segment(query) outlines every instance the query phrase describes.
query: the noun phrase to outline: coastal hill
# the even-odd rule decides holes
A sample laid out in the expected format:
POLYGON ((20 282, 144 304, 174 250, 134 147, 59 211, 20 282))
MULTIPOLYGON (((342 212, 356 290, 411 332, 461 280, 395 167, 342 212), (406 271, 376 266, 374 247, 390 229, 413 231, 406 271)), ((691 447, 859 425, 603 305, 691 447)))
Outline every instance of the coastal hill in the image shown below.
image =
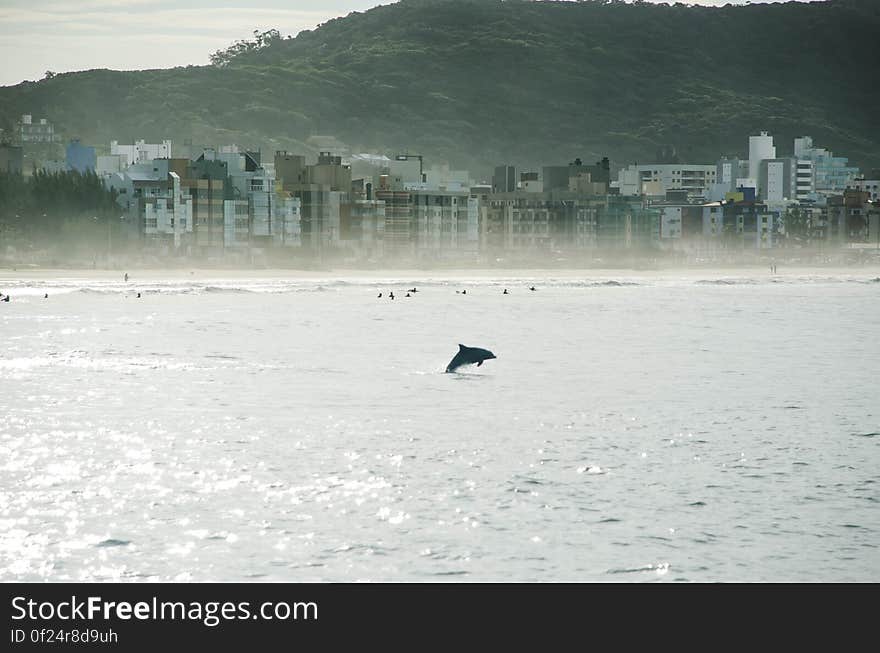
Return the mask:
POLYGON ((104 147, 111 141, 190 139, 197 144, 236 143, 244 147, 304 151, 310 135, 333 135, 358 151, 410 152, 424 155, 428 163, 448 162, 484 174, 493 165, 510 162, 522 166, 610 157, 614 165, 654 160, 662 147, 689 162, 713 162, 721 155, 745 155, 748 135, 766 129, 775 136, 779 155, 790 153, 794 136, 811 135, 816 143, 864 167, 880 167, 880 132, 878 128, 880 40, 880 1, 860 0, 708 7, 607 1, 531 2, 520 0, 407 0, 333 20, 293 38, 269 34, 214 55, 214 65, 128 72, 93 69, 0 88, 0 127, 10 130, 23 112, 50 119, 62 134, 104 147))

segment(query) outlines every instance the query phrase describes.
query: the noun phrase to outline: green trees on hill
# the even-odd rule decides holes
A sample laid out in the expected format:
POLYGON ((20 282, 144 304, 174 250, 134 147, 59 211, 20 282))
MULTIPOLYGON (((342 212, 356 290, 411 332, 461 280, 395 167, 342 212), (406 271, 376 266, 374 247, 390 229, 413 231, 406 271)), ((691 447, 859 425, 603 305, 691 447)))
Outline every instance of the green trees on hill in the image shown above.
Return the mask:
POLYGON ((254 40, 241 40, 237 41, 231 46, 223 50, 219 50, 210 55, 211 64, 217 66, 225 66, 238 56, 255 52, 271 45, 275 42, 281 40, 281 33, 276 29, 271 29, 264 32, 259 32, 259 30, 254 30, 254 40))

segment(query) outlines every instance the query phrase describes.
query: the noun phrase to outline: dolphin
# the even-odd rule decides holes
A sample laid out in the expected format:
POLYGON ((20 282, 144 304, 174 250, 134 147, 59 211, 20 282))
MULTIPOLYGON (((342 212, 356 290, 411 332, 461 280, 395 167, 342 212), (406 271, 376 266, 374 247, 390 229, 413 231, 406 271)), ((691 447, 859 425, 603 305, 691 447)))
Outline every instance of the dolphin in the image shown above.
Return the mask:
POLYGON ((455 371, 460 366, 476 363, 480 367, 484 361, 490 359, 495 359, 496 357, 492 352, 485 349, 469 347, 459 343, 459 351, 450 362, 446 369, 447 373, 455 371))

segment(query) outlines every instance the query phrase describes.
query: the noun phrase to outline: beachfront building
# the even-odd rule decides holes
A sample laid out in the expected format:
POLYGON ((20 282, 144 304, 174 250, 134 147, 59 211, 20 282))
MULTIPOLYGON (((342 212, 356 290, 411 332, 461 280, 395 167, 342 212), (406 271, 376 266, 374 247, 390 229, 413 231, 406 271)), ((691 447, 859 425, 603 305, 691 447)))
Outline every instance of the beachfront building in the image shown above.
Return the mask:
POLYGON ((146 248, 168 254, 180 251, 187 243, 187 236, 193 233, 192 200, 184 189, 179 175, 171 169, 167 159, 132 165, 125 171, 112 176, 108 181, 110 187, 117 191, 120 204, 127 210, 127 220, 141 238, 146 248))
POLYGON ((739 188, 747 186, 754 187, 755 183, 749 183, 749 161, 743 159, 723 157, 716 164, 715 184, 709 188, 707 199, 714 201, 722 201, 727 193, 734 192, 739 188))
MULTIPOLYGON (((781 222, 781 207, 771 207, 766 203, 758 200, 752 188, 745 188, 728 194, 725 202, 721 205, 722 211, 721 229, 716 234, 725 248, 734 250, 761 249, 771 249, 776 242, 781 222)), ((710 220, 712 216, 710 204, 709 209, 710 220)))
POLYGON ((64 149, 61 144, 61 136, 55 130, 55 126, 46 117, 35 121, 31 114, 23 114, 17 125, 15 145, 22 146, 22 167, 24 174, 30 174, 33 169, 41 169, 51 172, 62 172, 67 169, 64 160, 64 149))
POLYGON ((827 242, 841 246, 852 244, 865 244, 875 242, 872 236, 870 228, 870 215, 874 206, 870 201, 869 194, 865 191, 850 189, 839 195, 830 196, 825 207, 825 229, 824 238, 827 242))
POLYGON ((301 204, 299 199, 281 194, 278 198, 275 205, 275 216, 272 222, 272 241, 274 245, 286 248, 302 247, 301 212, 301 204))
POLYGON ((596 245, 600 248, 648 252, 657 248, 659 241, 660 214, 658 210, 635 198, 609 196, 604 196, 604 203, 600 205, 595 227, 596 245))
POLYGON ((703 238, 704 230, 703 208, 706 204, 704 200, 691 200, 686 197, 672 192, 667 195, 667 199, 650 201, 647 205, 659 212, 659 225, 658 236, 662 244, 666 247, 676 249, 686 249, 691 240, 703 238))
POLYGON ((341 245, 350 255, 374 262, 381 258, 384 254, 384 234, 386 218, 384 201, 373 199, 358 198, 351 202, 350 208, 341 224, 341 232, 340 237, 341 245))
POLYGON ((855 179, 847 185, 847 190, 857 190, 867 193, 869 200, 877 202, 876 201, 880 200, 880 179, 863 179, 855 179))
POLYGON ((170 159, 172 155, 171 152, 171 141, 167 139, 159 143, 147 143, 142 139, 131 145, 120 145, 118 141, 110 141, 110 154, 116 156, 120 157, 121 166, 126 167, 138 163, 143 163, 156 159, 170 159))
POLYGON ((116 140, 111 141, 110 146, 110 155, 120 157, 120 165, 124 168, 137 163, 144 163, 156 159, 165 159, 172 158, 172 140, 163 140, 162 143, 149 144, 142 139, 131 145, 122 145, 116 140))
POLYGON ((844 191, 847 187, 859 174, 859 168, 849 165, 848 157, 836 157, 827 149, 815 147, 812 138, 807 136, 794 139, 794 156, 800 161, 811 161, 813 170, 813 184, 816 192, 827 195, 844 191))
POLYGON ((227 162, 217 158, 217 151, 213 148, 207 148, 193 161, 186 159, 174 159, 182 169, 183 184, 192 199, 194 230, 192 242, 193 254, 210 257, 222 256, 228 235, 226 231, 226 211, 223 203, 228 199, 241 199, 247 202, 247 198, 235 198, 232 194, 228 179, 227 162))
POLYGON ((410 201, 412 208, 413 231, 415 250, 420 259, 433 260, 455 257, 463 257, 476 258, 479 251, 479 199, 470 196, 469 189, 459 190, 424 189, 410 189, 410 201))
POLYGON ((794 188, 794 198, 800 202, 807 201, 814 201, 816 197, 815 174, 815 170, 813 161, 809 159, 802 159, 795 157, 794 188))
POLYGON ((749 136, 748 178, 754 180, 758 180, 760 171, 759 169, 762 161, 776 158, 776 150, 772 136, 763 130, 758 136, 749 136))
POLYGON ((711 201, 701 205, 701 234, 704 240, 718 238, 723 234, 724 202, 718 201, 711 201))
POLYGON ((713 257, 771 248, 776 245, 779 234, 781 210, 767 205, 754 199, 753 189, 745 188, 739 192, 733 193, 724 201, 711 201, 682 206, 681 237, 674 240, 664 236, 663 242, 665 246, 698 257, 713 257))
POLYGON ((515 193, 496 193, 489 196, 481 230, 484 250, 491 257, 512 253, 521 255, 572 254, 601 247, 612 249, 652 249, 658 245, 660 211, 648 206, 640 200, 613 195, 586 196, 568 191, 529 193, 520 191, 515 193))
POLYGON ((328 152, 320 152, 317 163, 310 165, 306 164, 305 157, 284 151, 276 151, 274 161, 276 185, 288 196, 299 200, 299 232, 302 245, 313 253, 328 249, 338 249, 342 247, 342 233, 343 223, 347 223, 352 189, 351 166, 343 163, 342 157, 328 152))
POLYGON ((235 145, 227 145, 215 150, 209 148, 190 166, 193 176, 192 192, 204 200, 199 207, 207 215, 197 214, 196 218, 205 217, 204 221, 196 220, 197 229, 207 226, 204 242, 216 251, 216 212, 216 199, 222 195, 222 238, 224 253, 247 249, 251 255, 260 254, 273 247, 298 247, 302 245, 301 200, 284 190, 272 171, 262 164, 261 152, 254 150, 241 150, 235 145))
POLYGON ((119 155, 99 155, 96 156, 95 173, 104 180, 109 176, 122 172, 128 166, 123 164, 123 158, 119 155))
POLYGON ((145 164, 155 159, 172 159, 172 144, 170 140, 166 140, 161 143, 149 144, 140 139, 131 145, 122 145, 114 139, 110 144, 110 154, 97 154, 94 158, 93 167, 97 175, 105 179, 105 183, 110 176, 123 172, 130 166, 137 164, 145 164))
POLYGON ((542 166, 543 191, 568 190, 571 178, 589 174, 592 181, 606 184, 610 183, 610 160, 606 157, 592 165, 583 164, 579 158, 564 166, 542 166))
POLYGON ((223 235, 225 249, 265 248, 273 246, 287 248, 301 246, 300 199, 282 193, 278 194, 272 186, 274 181, 269 174, 253 176, 249 181, 251 187, 245 199, 223 199, 224 220, 223 235))
POLYGON ((31 114, 23 114, 19 123, 19 139, 22 144, 49 143, 56 143, 60 141, 60 137, 55 131, 54 125, 45 118, 41 118, 35 123, 31 114))
POLYGON ((760 160, 758 178, 759 199, 771 202, 779 202, 798 199, 798 195, 805 197, 811 192, 810 184, 806 181, 806 186, 799 186, 799 173, 802 169, 797 158, 790 157, 766 159, 760 160))
POLYGON ((516 174, 516 167, 509 165, 495 166, 492 181, 492 193, 508 193, 517 191, 516 174))
POLYGON ((866 219, 868 231, 866 241, 869 245, 873 245, 878 250, 880 250, 880 201, 875 200, 866 204, 866 219))
POLYGON ((94 172, 96 168, 96 152, 94 147, 83 145, 79 139, 72 139, 66 147, 66 166, 68 170, 74 170, 83 173, 90 171, 94 172))
POLYGON ((244 249, 250 246, 250 222, 249 207, 247 199, 223 199, 223 245, 226 250, 244 249))
POLYGON ((544 190, 542 181, 539 177, 539 173, 534 171, 530 171, 528 172, 522 172, 520 175, 519 190, 526 193, 540 193, 544 190))
POLYGON ((390 257, 411 257, 414 253, 414 241, 413 210, 410 192, 391 185, 388 176, 382 175, 375 196, 376 200, 383 202, 384 208, 383 251, 384 255, 390 257))
POLYGON ((473 184, 469 171, 465 169, 453 169, 446 165, 432 166, 424 172, 425 183, 427 188, 436 188, 442 190, 468 190, 473 184))
POLYGON ((710 187, 716 183, 718 166, 697 164, 634 164, 618 171, 618 186, 620 195, 631 196, 665 197, 668 191, 685 191, 690 197, 705 197, 710 187))
POLYGON ((807 201, 816 199, 815 169, 813 160, 804 155, 805 149, 796 147, 795 157, 777 157, 773 137, 766 132, 761 132, 758 136, 749 136, 749 156, 746 160, 734 158, 723 158, 717 162, 715 179, 706 196, 710 201, 721 201, 728 193, 747 188, 755 189, 757 199, 773 202, 779 202, 792 200, 807 201))
POLYGON ((105 186, 117 191, 117 202, 131 215, 131 221, 147 248, 185 255, 221 258, 230 254, 259 253, 266 248, 302 246, 300 200, 281 190, 271 172, 261 166, 258 152, 240 152, 232 145, 219 150, 207 147, 194 161, 187 158, 156 159, 128 166, 124 171, 104 175, 105 186))
MULTIPOLYGON (((251 245, 272 237, 273 231, 273 222, 276 212, 276 201, 275 178, 261 164, 261 155, 259 151, 240 151, 236 145, 222 146, 215 156, 215 160, 222 162, 225 166, 228 191, 224 196, 224 241, 240 242, 241 238, 236 235, 240 229, 227 233, 228 226, 226 202, 241 203, 246 207, 245 213, 247 217, 244 221, 247 228, 245 232, 244 244, 251 245)), ((234 208, 233 215, 242 214, 241 208, 234 208)))

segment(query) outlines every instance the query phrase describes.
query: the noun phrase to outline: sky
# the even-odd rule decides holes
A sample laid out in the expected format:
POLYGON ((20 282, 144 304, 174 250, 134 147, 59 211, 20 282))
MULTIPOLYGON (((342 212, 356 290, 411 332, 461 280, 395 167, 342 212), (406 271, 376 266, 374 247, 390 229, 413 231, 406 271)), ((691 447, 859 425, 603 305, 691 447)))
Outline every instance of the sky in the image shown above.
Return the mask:
MULTIPOLYGON (((97 68, 131 70, 207 64, 211 53, 225 48, 237 40, 252 38, 254 30, 278 29, 283 35, 294 35, 303 29, 313 29, 327 20, 391 2, 378 0, 0 0, 0 86, 16 84, 24 80, 40 80, 48 70, 56 73, 97 68)), ((685 0, 687 4, 717 5, 746 4, 748 0, 685 0)))

